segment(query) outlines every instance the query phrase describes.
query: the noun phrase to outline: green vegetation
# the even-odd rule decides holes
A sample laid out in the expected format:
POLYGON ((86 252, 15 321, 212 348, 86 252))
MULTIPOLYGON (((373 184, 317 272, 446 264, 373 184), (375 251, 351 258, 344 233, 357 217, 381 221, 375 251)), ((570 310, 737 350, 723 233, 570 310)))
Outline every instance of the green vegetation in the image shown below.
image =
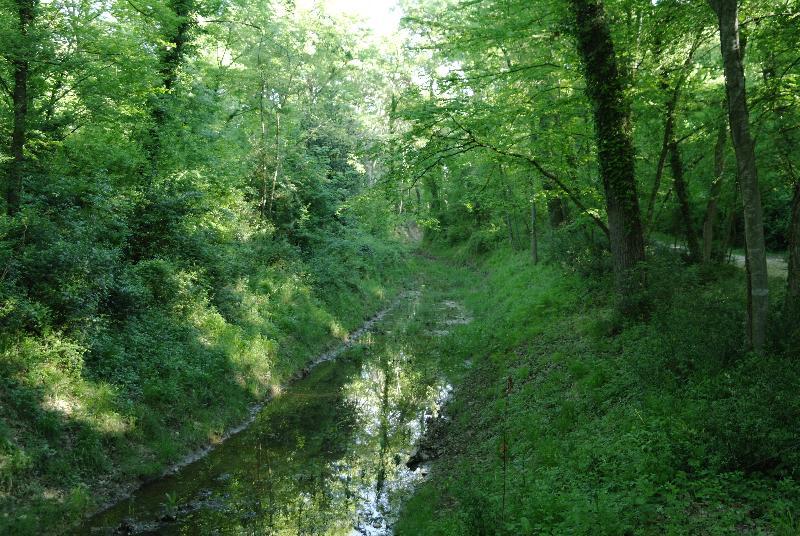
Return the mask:
MULTIPOLYGON (((403 30, 381 40, 354 19, 325 11, 341 3, 300 0, 0 0, 0 534, 64 532, 86 514, 197 449, 219 441, 256 404, 299 375, 309 360, 337 343, 414 281, 425 288, 409 312, 376 337, 392 347, 392 360, 357 349, 362 359, 311 382, 344 384, 361 374, 383 380, 382 441, 364 441, 380 449, 378 483, 401 479, 411 430, 426 431, 414 457, 438 455, 429 480, 410 498, 396 527, 397 534, 794 534, 800 532, 800 374, 796 365, 800 336, 800 0, 400 0, 403 30), (427 420, 421 405, 404 401, 390 412, 388 374, 404 369, 404 389, 431 403, 442 374, 455 388, 447 423, 427 420)), ((319 469, 319 508, 337 524, 309 523, 309 532, 348 531, 348 516, 324 508, 341 460, 325 450, 296 457, 319 469)), ((177 488, 165 493, 170 528, 200 529, 179 509, 177 488)), ((280 523, 302 527, 304 491, 288 480, 285 503, 298 506, 280 523)), ((245 532, 259 513, 244 505, 235 526, 245 532)), ((307 421, 301 445, 325 445, 307 421)), ((326 428, 336 431, 335 410, 321 405, 326 428)), ((276 425, 288 436, 290 404, 276 425)), ((243 457, 259 466, 255 441, 243 457)))
MULTIPOLYGON (((458 327, 448 336, 432 343, 429 352, 442 355, 457 387, 447 410, 452 419, 431 477, 406 505, 395 534, 667 534, 796 533, 800 488, 797 479, 800 406, 794 394, 800 386, 800 375, 791 354, 752 355, 741 350, 742 298, 733 299, 744 275, 734 268, 709 272, 683 269, 677 259, 665 253, 656 256, 651 267, 655 307, 650 321, 630 323, 621 320, 614 308, 612 286, 556 266, 532 266, 528 255, 503 248, 464 268, 442 266, 438 277, 449 278, 450 299, 461 300, 475 317, 472 324, 458 327)), ((441 252, 459 259, 473 258, 462 250, 441 252)))
POLYGON ((382 146, 385 119, 379 99, 369 98, 382 57, 354 26, 319 12, 297 12, 270 2, 238 4, 175 1, 86 3, 22 1, 0 4, 0 77, 3 150, 4 204, 0 224, 0 533, 43 534, 62 528, 142 478, 151 478, 192 450, 214 442, 248 414, 248 409, 391 299, 403 277, 402 248, 393 238, 393 219, 381 197, 366 189, 374 180, 368 171, 382 146))
POLYGON ((109 322, 84 335, 46 327, 41 335, 28 334, 10 338, 2 354, 2 388, 3 515, 0 532, 15 531, 37 534, 53 529, 52 522, 66 523, 125 488, 131 480, 154 477, 189 451, 215 441, 226 429, 243 421, 252 403, 261 400, 336 340, 340 340, 396 292, 399 272, 395 268, 397 251, 373 243, 373 264, 348 262, 341 249, 337 257, 309 261, 309 265, 337 260, 353 275, 337 279, 348 286, 329 296, 314 280, 318 277, 299 259, 287 257, 251 275, 241 275, 235 288, 222 288, 227 303, 222 306, 212 304, 202 280, 163 261, 137 264, 139 274, 144 273, 137 310, 122 321, 109 322))

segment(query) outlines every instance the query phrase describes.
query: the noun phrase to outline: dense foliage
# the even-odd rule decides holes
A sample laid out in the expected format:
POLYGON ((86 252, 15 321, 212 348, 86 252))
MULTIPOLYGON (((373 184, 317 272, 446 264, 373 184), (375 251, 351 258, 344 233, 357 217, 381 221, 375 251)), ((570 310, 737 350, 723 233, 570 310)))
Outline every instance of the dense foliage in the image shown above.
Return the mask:
POLYGON ((471 370, 456 373, 452 418, 432 480, 406 506, 398 534, 794 534, 798 532, 797 440, 797 349, 800 342, 799 292, 800 182, 797 175, 800 114, 797 97, 800 4, 794 1, 554 0, 532 2, 455 0, 405 3, 421 80, 399 98, 398 115, 404 119, 405 150, 395 155, 405 172, 395 176, 402 199, 417 210, 429 244, 469 265, 454 291, 476 315, 476 321, 430 349, 454 364, 473 363, 471 370))
POLYGON ((612 286, 556 265, 532 265, 527 254, 504 247, 477 260, 464 246, 439 252, 447 263, 432 270, 449 299, 463 302, 475 320, 440 339, 426 340, 409 351, 438 356, 457 388, 447 409, 450 419, 430 478, 406 505, 395 531, 398 535, 552 534, 609 535, 632 534, 716 535, 731 534, 797 534, 800 493, 798 476, 800 405, 794 395, 800 386, 800 378, 793 354, 753 355, 742 350, 743 298, 736 290, 743 283, 744 273, 733 267, 711 271, 686 270, 666 247, 651 260, 656 305, 648 322, 621 323, 614 306, 612 286))
POLYGON ((342 338, 412 275, 399 237, 416 241, 447 260, 413 264, 463 300, 477 320, 438 340, 407 334, 416 352, 437 354, 457 386, 444 462, 409 504, 397 528, 401 534, 797 533, 798 529, 797 348, 800 343, 800 2, 793 0, 404 0, 404 43, 380 41, 352 20, 328 16, 320 6, 303 10, 292 0, 0 0, 0 162, 3 180, 0 230, 0 532, 42 533, 62 529, 139 479, 151 477, 192 449, 215 441, 247 414, 247 406, 277 390, 316 353, 342 338))
POLYGON ((43 2, 24 0, 0 4, 0 74, 3 159, 7 169, 5 213, 0 220, 0 531, 40 532, 63 515, 46 515, 69 508, 63 522, 117 493, 117 486, 139 476, 152 476, 189 449, 210 441, 246 414, 247 405, 281 383, 333 340, 342 338, 384 299, 398 260, 398 249, 387 241, 392 225, 381 198, 367 191, 379 171, 378 154, 386 128, 380 54, 358 27, 318 12, 293 11, 291 3, 269 2, 43 2))
MULTIPOLYGON (((455 242, 469 237, 477 251, 503 239, 522 249, 548 231, 563 225, 591 235, 601 249, 609 249, 622 304, 645 285, 635 265, 643 259, 642 243, 664 234, 680 237, 690 262, 719 263, 732 248, 744 248, 749 259, 749 338, 754 347, 763 348, 769 300, 773 309, 785 309, 790 329, 797 330, 798 262, 790 262, 787 290, 766 299, 765 247, 797 257, 800 196, 797 173, 798 113, 797 97, 797 2, 741 2, 737 57, 743 62, 748 94, 732 102, 727 93, 740 94, 728 69, 727 42, 720 43, 719 19, 709 3, 663 0, 504 2, 418 2, 407 5, 409 27, 415 31, 414 48, 425 61, 420 62, 419 82, 399 99, 398 114, 406 120, 406 151, 398 156, 407 171, 395 177, 409 204, 421 199, 424 220, 430 229, 455 242)), ((648 304, 640 302, 630 316, 647 312, 648 304)), ((735 11, 737 2, 710 2, 726 5, 735 11)))

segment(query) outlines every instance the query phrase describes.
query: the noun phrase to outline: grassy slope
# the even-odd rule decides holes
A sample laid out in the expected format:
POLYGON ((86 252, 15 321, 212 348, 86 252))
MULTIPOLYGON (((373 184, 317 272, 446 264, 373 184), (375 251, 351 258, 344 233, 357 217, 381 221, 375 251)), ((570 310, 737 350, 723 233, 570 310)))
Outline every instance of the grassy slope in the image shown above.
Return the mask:
POLYGON ((172 297, 161 306, 152 307, 94 333, 90 340, 79 341, 57 331, 43 336, 23 336, 5 342, 0 355, 0 534, 45 534, 56 532, 134 480, 152 477, 190 451, 214 441, 246 415, 248 406, 282 383, 317 354, 341 340, 395 294, 409 270, 389 249, 371 256, 370 251, 344 261, 329 255, 316 262, 341 264, 317 266, 312 278, 308 266, 298 260, 277 262, 225 289, 227 303, 213 305, 204 289, 192 284, 190 274, 168 271, 160 281, 170 281, 172 297))
POLYGON ((483 260, 471 270, 442 268, 438 276, 453 279, 453 297, 465 303, 476 319, 427 350, 449 356, 456 392, 448 410, 453 418, 444 446, 445 456, 435 465, 431 478, 408 503, 396 530, 398 536, 480 534, 798 534, 800 438, 800 374, 791 356, 754 358, 741 352, 741 274, 734 269, 708 274, 667 263, 653 269, 652 284, 656 308, 649 322, 624 326, 615 318, 605 286, 549 266, 531 266, 527 255, 500 251, 483 260))

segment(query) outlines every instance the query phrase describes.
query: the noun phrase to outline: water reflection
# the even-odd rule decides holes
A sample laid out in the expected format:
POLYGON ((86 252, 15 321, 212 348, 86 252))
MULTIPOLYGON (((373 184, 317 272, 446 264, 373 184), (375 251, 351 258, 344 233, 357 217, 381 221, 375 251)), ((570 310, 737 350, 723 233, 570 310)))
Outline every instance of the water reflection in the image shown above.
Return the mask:
POLYGON ((79 533, 122 534, 384 535, 389 534, 397 506, 421 474, 409 471, 404 465, 430 414, 435 413, 448 388, 422 371, 432 369, 416 361, 391 334, 379 334, 333 362, 323 363, 266 407, 248 430, 230 439, 210 455, 175 474, 145 486, 130 499, 91 519, 79 533))

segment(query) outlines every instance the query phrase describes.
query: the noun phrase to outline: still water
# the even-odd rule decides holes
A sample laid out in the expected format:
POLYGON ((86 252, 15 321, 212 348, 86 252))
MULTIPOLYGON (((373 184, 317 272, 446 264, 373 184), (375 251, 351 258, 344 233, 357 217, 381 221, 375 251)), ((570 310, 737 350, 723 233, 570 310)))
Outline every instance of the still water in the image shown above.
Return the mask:
POLYGON ((232 437, 206 457, 169 476, 147 484, 128 499, 88 520, 78 534, 157 534, 174 535, 204 534, 300 535, 388 535, 399 505, 424 473, 407 469, 405 465, 429 418, 437 413, 450 388, 417 356, 403 343, 406 327, 413 322, 416 306, 412 297, 337 359, 322 363, 265 406, 248 429, 232 437))

